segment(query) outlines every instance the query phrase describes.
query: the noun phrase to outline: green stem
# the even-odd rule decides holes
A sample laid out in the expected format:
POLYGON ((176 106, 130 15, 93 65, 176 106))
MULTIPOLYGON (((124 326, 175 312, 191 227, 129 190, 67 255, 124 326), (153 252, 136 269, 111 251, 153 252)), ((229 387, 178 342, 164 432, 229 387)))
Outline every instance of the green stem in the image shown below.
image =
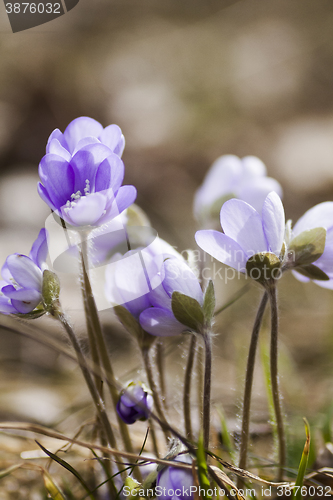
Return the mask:
POLYGON ((276 420, 278 441, 279 471, 277 480, 280 481, 283 479, 283 475, 286 459, 286 444, 280 396, 278 374, 278 314, 277 299, 276 286, 274 282, 269 290, 271 309, 271 336, 270 359, 270 363, 271 379, 274 408, 276 420))
MULTIPOLYGON (((56 308, 53 313, 54 317, 60 321, 67 333, 76 353, 78 362, 96 408, 98 416, 108 443, 112 448, 116 448, 116 441, 105 408, 104 402, 101 398, 95 385, 86 362, 82 349, 73 329, 64 313, 60 309, 56 308)), ((122 460, 118 460, 118 469, 123 471, 123 465, 122 460)), ((114 494, 116 490, 114 486, 114 494)))
MULTIPOLYGON (((108 385, 116 416, 122 438, 126 451, 133 453, 133 447, 127 426, 118 415, 116 408, 119 396, 116 386, 116 382, 104 337, 101 326, 96 304, 92 290, 87 270, 88 256, 87 242, 84 235, 81 236, 81 261, 83 276, 83 295, 86 306, 86 316, 87 324, 89 324, 93 337, 93 341, 97 347, 98 351, 103 367, 110 382, 108 385)), ((141 473, 138 467, 136 467, 133 473, 140 482, 142 481, 141 473)))
POLYGON ((156 361, 158 369, 159 378, 159 382, 161 394, 164 404, 165 408, 166 406, 166 394, 165 379, 164 358, 163 360, 164 352, 164 348, 163 343, 161 339, 157 339, 157 341, 155 345, 156 353, 156 361))
POLYGON ((193 440, 190 402, 191 384, 195 354, 196 349, 197 339, 195 334, 191 334, 190 344, 189 349, 186 368, 185 373, 184 387, 183 400, 184 420, 185 424, 185 431, 187 439, 193 440))
POLYGON ((210 329, 203 332, 203 336, 205 349, 205 360, 204 381, 203 404, 203 429, 204 447, 206 450, 209 448, 210 426, 210 415, 211 393, 211 381, 212 359, 212 342, 210 329))
POLYGON ((199 344, 197 350, 197 361, 196 365, 197 367, 196 371, 197 377, 197 402, 199 413, 198 418, 199 416, 199 427, 200 429, 203 425, 203 414, 202 410, 203 390, 203 377, 204 379, 203 370, 203 363, 204 365, 203 357, 204 359, 203 353, 203 349, 202 345, 199 344))
MULTIPOLYGON (((89 313, 87 301, 82 286, 82 291, 86 322, 89 344, 91 356, 93 362, 93 366, 97 368, 101 366, 100 359, 96 343, 94 337, 91 323, 88 319, 89 313)), ((101 399, 102 399, 104 403, 103 391, 103 381, 101 377, 95 372, 94 377, 96 386, 101 399)), ((110 461, 106 460, 104 465, 108 475, 110 478, 112 475, 112 469, 110 461)), ((108 481, 107 485, 108 485, 109 495, 112 499, 112 491, 114 486, 112 481, 108 481)), ((105 446, 106 442, 107 442, 102 430, 101 428, 100 438, 102 446, 105 446)), ((84 275, 82 263, 83 259, 81 254, 81 270, 80 268, 82 283, 83 281, 83 275, 84 275)), ((103 455, 108 458, 105 454, 103 455)))
MULTIPOLYGON (((147 377, 148 383, 151 390, 154 401, 156 412, 161 422, 166 423, 166 420, 163 411, 158 392, 157 386, 154 379, 153 372, 149 352, 149 348, 143 348, 142 351, 143 359, 147 377)), ((163 429, 164 434, 167 443, 168 443, 169 433, 164 427, 163 429)))
MULTIPOLYGON (((242 427, 240 441, 240 449, 239 468, 244 469, 246 468, 249 436, 250 412, 251 399, 253 382, 256 352, 260 330, 266 306, 268 302, 268 293, 265 292, 261 300, 260 305, 255 320, 252 332, 247 363, 243 403, 242 427)), ((240 481, 239 486, 243 483, 240 481)))

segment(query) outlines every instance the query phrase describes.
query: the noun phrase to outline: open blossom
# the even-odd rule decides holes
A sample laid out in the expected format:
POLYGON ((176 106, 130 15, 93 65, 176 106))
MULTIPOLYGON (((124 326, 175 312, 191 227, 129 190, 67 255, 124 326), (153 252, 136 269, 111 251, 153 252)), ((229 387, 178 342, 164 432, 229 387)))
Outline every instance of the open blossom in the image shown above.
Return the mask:
MULTIPOLYGON (((157 474, 156 491, 158 497, 162 500, 193 500, 193 486, 194 484, 192 472, 193 471, 170 466, 166 466, 157 474)), ((192 458, 187 454, 183 455, 179 455, 173 460, 176 462, 180 462, 190 464, 192 464, 192 458)))
POLYGON ((246 264, 249 258, 258 253, 272 253, 279 257, 281 253, 282 247, 284 241, 285 225, 285 218, 283 206, 279 197, 276 193, 272 192, 266 198, 263 204, 261 216, 252 206, 242 200, 234 199, 227 201, 222 207, 220 215, 220 220, 223 232, 212 230, 202 230, 197 232, 195 236, 197 244, 205 251, 221 262, 241 272, 245 273, 246 269, 246 264))
POLYGON ((7 257, 6 261, 1 270, 3 281, 0 282, 1 289, 0 298, 0 312, 7 314, 15 314, 19 313, 24 314, 31 312, 38 306, 42 299, 43 271, 48 268, 46 264, 47 250, 46 232, 43 228, 32 246, 29 257, 21 254, 13 254, 7 257))
POLYGON ((105 144, 112 152, 121 158, 125 145, 125 139, 120 128, 117 125, 113 124, 105 128, 97 121, 88 117, 80 117, 75 119, 68 125, 63 134, 59 129, 55 129, 50 136, 46 148, 46 153, 59 155, 69 162, 71 157, 80 149, 88 144, 97 143, 105 144))
POLYGON ((333 202, 325 202, 314 207, 304 214, 291 231, 291 221, 285 227, 285 216, 282 203, 278 195, 272 191, 266 198, 263 205, 261 215, 250 205, 241 200, 233 199, 226 202, 221 208, 220 219, 223 232, 212 230, 201 230, 196 233, 195 238, 198 245, 205 251, 221 262, 243 273, 246 273, 248 260, 256 254, 265 255, 272 255, 282 271, 291 269, 296 277, 302 281, 313 279, 315 283, 327 288, 333 288, 333 202), (317 234, 322 238, 319 248, 314 238, 317 238, 317 234), (314 228, 320 231, 313 234, 314 228), (301 240, 296 240, 301 236, 301 240))
POLYGON ((133 203, 136 197, 136 190, 134 186, 122 186, 124 175, 124 165, 120 158, 102 143, 94 143, 83 146, 71 157, 66 158, 56 153, 47 153, 42 159, 39 166, 39 175, 41 181, 38 185, 38 191, 40 196, 55 213, 69 224, 75 226, 99 226, 118 216, 124 210, 133 203))
MULTIPOLYGON (((292 240, 304 232, 318 227, 322 227, 326 229, 326 233, 325 248, 323 253, 313 264, 321 270, 328 276, 329 280, 312 280, 321 287, 333 289, 333 202, 323 202, 309 209, 297 222, 293 228, 289 237, 291 245, 292 240)), ((298 268, 298 271, 294 270, 292 272, 297 279, 304 282, 310 281, 309 277, 300 274, 301 268, 298 268)))
POLYGON ((119 398, 116 408, 118 414, 126 424, 132 424, 139 420, 147 420, 153 405, 153 398, 144 384, 131 382, 122 392, 119 398))
POLYGON ((266 197, 271 191, 275 191, 282 198, 282 189, 279 183, 274 179, 266 176, 266 168, 263 162, 259 158, 252 156, 248 156, 241 159, 234 155, 225 155, 218 158, 213 164, 207 174, 201 187, 197 190, 194 201, 194 211, 195 217, 199 220, 204 220, 218 214, 223 203, 227 200, 233 198, 238 198, 248 203, 261 213, 262 206, 266 197))
POLYGON ((171 305, 171 300, 174 290, 196 299, 202 306, 203 300, 203 294, 198 279, 182 257, 170 247, 167 243, 163 242, 159 253, 155 254, 146 249, 141 250, 141 257, 138 251, 130 251, 119 260, 108 266, 106 276, 106 296, 112 305, 121 304, 137 319, 145 331, 155 336, 170 336, 179 334, 188 329, 174 317, 171 305))

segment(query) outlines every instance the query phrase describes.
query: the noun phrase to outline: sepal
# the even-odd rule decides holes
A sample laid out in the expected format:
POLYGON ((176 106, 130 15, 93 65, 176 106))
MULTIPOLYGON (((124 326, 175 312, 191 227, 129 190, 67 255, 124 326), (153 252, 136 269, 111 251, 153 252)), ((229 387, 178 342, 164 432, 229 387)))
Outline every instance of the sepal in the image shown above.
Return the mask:
POLYGON ((289 263, 293 268, 310 264, 316 261, 324 253, 326 238, 326 229, 322 227, 306 230, 291 240, 288 250, 288 259, 289 263))
POLYGON ((204 323, 204 314, 200 304, 197 300, 191 297, 176 291, 172 295, 172 302, 171 302, 173 314, 178 321, 189 328, 191 330, 195 332, 199 332, 202 330, 204 323))
POLYGON ((135 318, 124 306, 118 305, 113 308, 114 311, 118 319, 131 336, 135 338, 139 344, 141 348, 149 348, 157 338, 144 331, 140 324, 135 318))
POLYGON ((47 312, 52 312, 55 305, 59 303, 60 287, 60 282, 58 276, 54 273, 46 269, 43 273, 42 296, 44 307, 47 312))
POLYGON ((209 280, 209 282, 205 292, 203 304, 203 311, 205 322, 210 325, 214 316, 215 306, 215 294, 213 282, 212 280, 209 280))
POLYGON ((330 279, 328 275, 318 267, 313 264, 308 264, 310 265, 296 267, 297 272, 305 276, 310 279, 314 280, 327 281, 330 279))
POLYGON ((280 271, 281 263, 280 259, 273 253, 267 252, 261 252, 256 254, 249 258, 246 264, 246 269, 247 273, 253 280, 257 281, 262 284, 264 284, 268 281, 272 279, 278 279, 280 271))

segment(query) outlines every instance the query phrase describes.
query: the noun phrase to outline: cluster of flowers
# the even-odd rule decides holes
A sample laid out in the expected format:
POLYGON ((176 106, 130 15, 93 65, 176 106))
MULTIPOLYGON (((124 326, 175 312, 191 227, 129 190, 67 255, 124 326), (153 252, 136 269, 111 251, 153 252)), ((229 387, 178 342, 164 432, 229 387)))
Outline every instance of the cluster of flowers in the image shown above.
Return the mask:
MULTIPOLYGON (((298 279, 305 282, 311 280, 323 287, 333 289, 333 202, 322 203, 307 211, 292 228, 291 221, 285 221, 281 187, 277 181, 267 176, 264 164, 257 158, 249 156, 242 159, 229 155, 217 159, 195 197, 194 214, 203 229, 197 232, 195 238, 199 247, 219 261, 242 273, 246 273, 266 287, 276 276, 275 271, 283 272, 290 269, 298 279), (222 231, 216 229, 216 216, 219 212, 222 231)), ((71 122, 63 134, 58 129, 52 132, 46 147, 46 153, 40 162, 38 192, 40 196, 66 227, 86 233, 122 215, 136 200, 136 187, 123 185, 124 165, 121 159, 125 144, 124 136, 117 124, 104 127, 92 118, 82 117, 71 122)), ((112 256, 106 275, 106 295, 110 305, 122 304, 144 333, 156 336, 179 335, 190 327, 176 316, 172 306, 172 297, 175 291, 191 298, 203 307, 204 295, 197 274, 183 257, 164 241, 160 240, 158 246, 142 244, 120 256, 119 252, 112 256)), ((43 278, 47 265, 47 233, 42 228, 28 255, 14 254, 8 257, 1 271, 3 280, 0 284, 0 310, 3 314, 38 315, 44 314, 43 278)), ((121 394, 117 408, 118 413, 127 425, 148 418, 152 406, 152 397, 142 383, 131 383, 121 394)), ((178 481, 178 473, 171 470, 160 475, 160 483, 178 481)))

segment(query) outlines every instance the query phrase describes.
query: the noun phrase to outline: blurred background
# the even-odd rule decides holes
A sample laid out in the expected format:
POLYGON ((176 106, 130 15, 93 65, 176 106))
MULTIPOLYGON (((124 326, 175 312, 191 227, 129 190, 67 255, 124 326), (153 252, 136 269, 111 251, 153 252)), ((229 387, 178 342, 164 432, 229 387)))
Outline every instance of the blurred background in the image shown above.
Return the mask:
MULTIPOLYGON (((11 33, 4 6, 0 4, 0 261, 13 252, 27 253, 50 211, 36 193, 38 163, 43 155, 49 134, 56 128, 63 130, 72 119, 82 115, 92 116, 103 124, 118 123, 127 139, 123 158, 126 169, 125 181, 138 189, 137 203, 146 211, 159 235, 181 250, 195 248, 194 233, 197 228, 192 213, 193 196, 212 162, 221 154, 256 155, 263 160, 270 174, 283 185, 286 216, 295 221, 313 204, 333 199, 333 4, 331 0, 151 0, 81 0, 73 10, 50 23, 16 34, 11 33)), ((294 419, 303 440, 302 416, 306 415, 320 430, 333 396, 333 292, 311 284, 300 284, 290 275, 280 282, 281 341, 280 366, 285 409, 289 419, 294 419)), ((50 425, 57 421, 69 404, 85 405, 89 395, 76 392, 82 381, 74 363, 28 339, 2 332, 0 336, 1 418, 35 420, 50 425)), ((249 338, 261 291, 254 285, 250 292, 218 317, 215 343, 214 400, 223 405, 231 423, 239 413, 249 338)), ((103 311, 102 316, 106 329, 113 328, 109 346, 121 380, 127 380, 126 360, 137 351, 129 346, 128 337, 115 321, 110 311, 103 311)), ((253 421, 266 423, 269 417, 261 368, 258 362, 253 409, 253 421)), ((183 354, 172 348, 166 364, 177 368, 177 376, 170 380, 170 406, 176 401, 183 374, 183 354)), ((232 284, 229 292, 219 283, 218 305, 222 305, 234 291, 243 286, 242 282, 232 284)), ((63 301, 70 299, 79 284, 70 278, 63 291, 63 301)), ((37 322, 66 342, 51 321, 46 319, 37 322)), ((84 322, 76 310, 74 317, 80 331, 84 335, 84 322)))

